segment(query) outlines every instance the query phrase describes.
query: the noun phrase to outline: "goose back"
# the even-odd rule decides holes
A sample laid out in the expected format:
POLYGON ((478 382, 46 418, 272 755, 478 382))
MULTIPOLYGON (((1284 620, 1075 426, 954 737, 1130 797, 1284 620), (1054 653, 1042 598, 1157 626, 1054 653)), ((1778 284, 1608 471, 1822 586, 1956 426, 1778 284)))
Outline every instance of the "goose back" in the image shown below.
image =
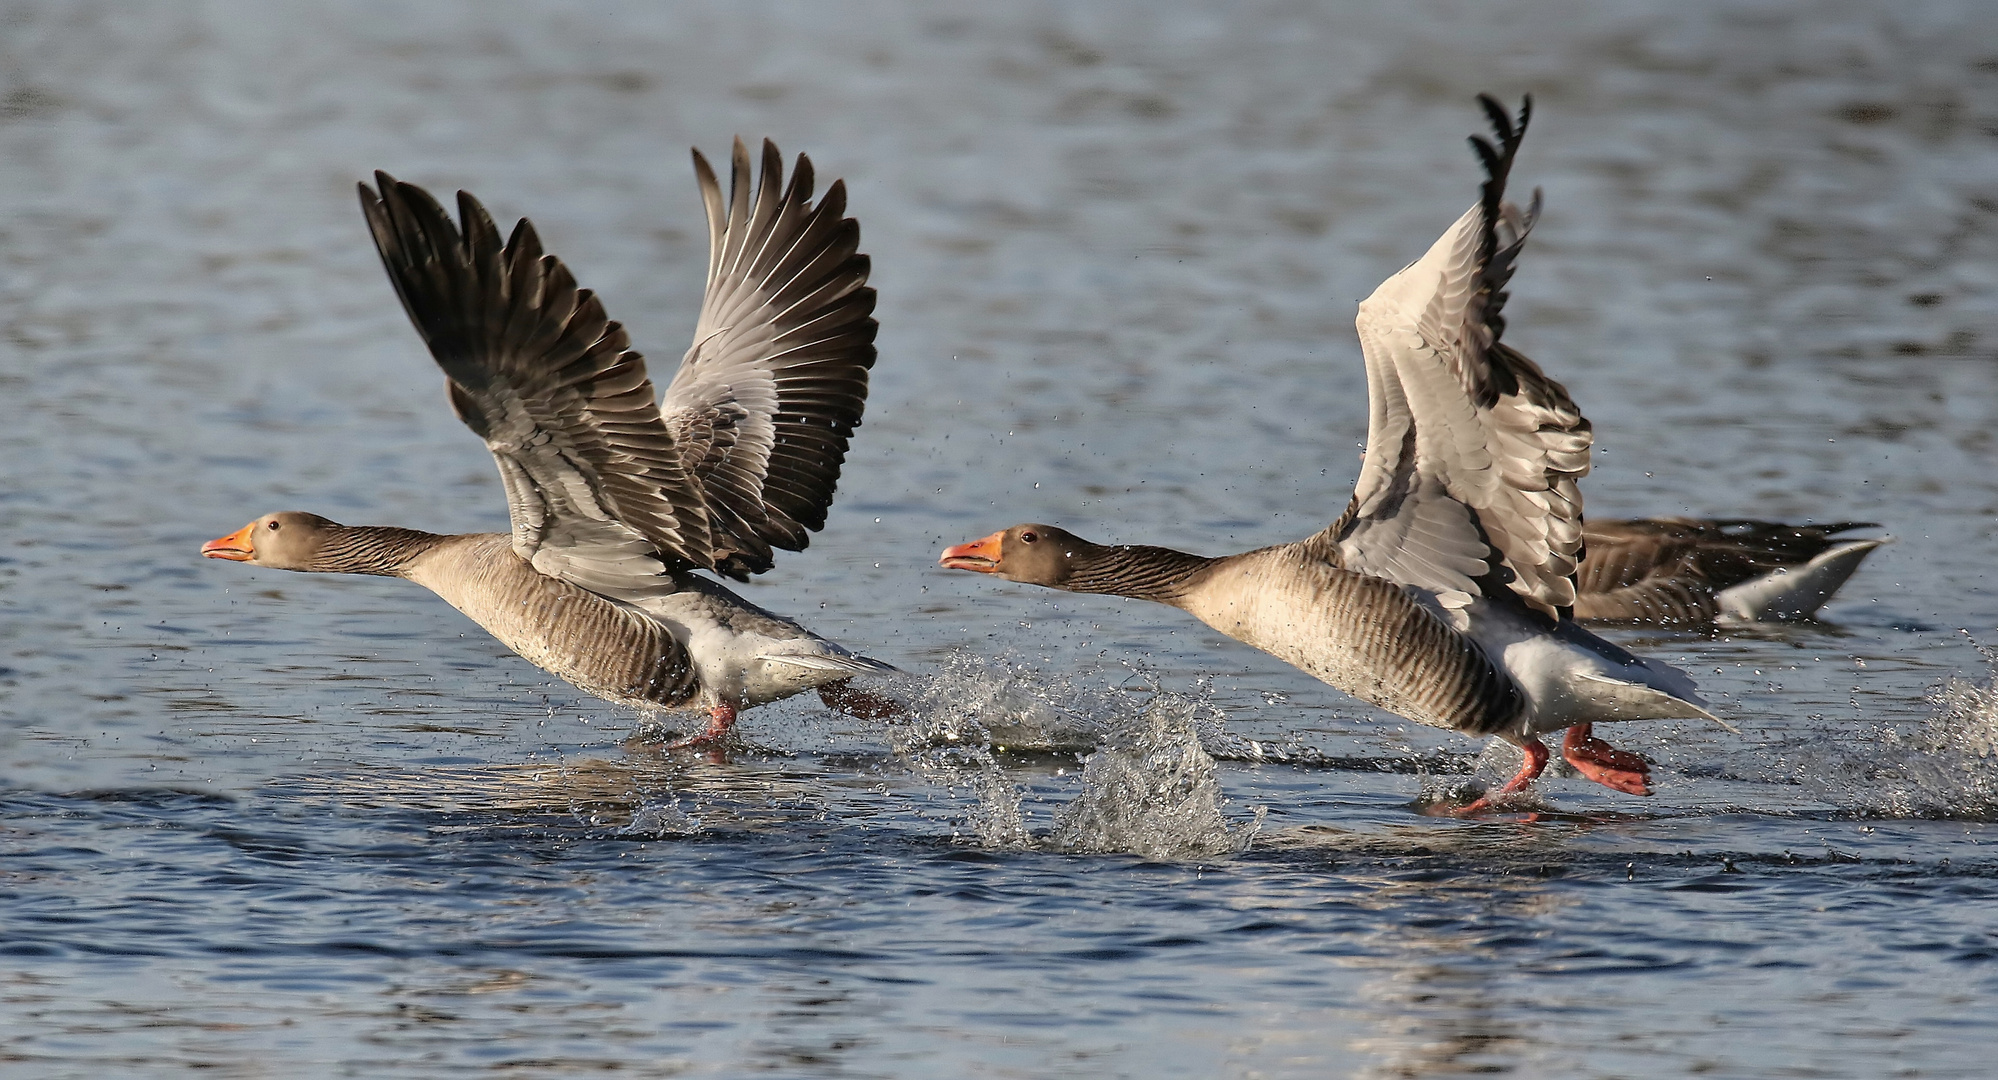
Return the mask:
POLYGON ((1726 618, 1797 618, 1811 615, 1852 573, 1866 554, 1890 538, 1853 538, 1841 534, 1877 525, 1859 522, 1797 525, 1747 519, 1594 519, 1585 525, 1586 555, 1577 573, 1577 619, 1698 626, 1726 618), (1735 594, 1766 579, 1763 589, 1778 598, 1762 602, 1770 612, 1752 611, 1756 604, 1735 594))

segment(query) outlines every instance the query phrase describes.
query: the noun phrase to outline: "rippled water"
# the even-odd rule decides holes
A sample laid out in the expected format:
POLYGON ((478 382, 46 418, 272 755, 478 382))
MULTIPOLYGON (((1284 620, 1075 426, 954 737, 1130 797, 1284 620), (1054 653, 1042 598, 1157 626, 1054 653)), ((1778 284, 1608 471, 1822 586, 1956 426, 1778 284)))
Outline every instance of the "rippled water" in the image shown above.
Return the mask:
POLYGON ((56 0, 0 6, 0 761, 0 1073, 61 1078, 205 1070, 209 1075, 1456 1076, 1986 1077, 1998 1047, 1998 696, 1979 643, 1998 644, 1998 11, 1975 3, 1213 5, 126 5, 56 0), (526 214, 665 370, 692 326, 706 244, 684 148, 768 134, 849 183, 882 298, 874 400, 827 531, 749 595, 913 672, 914 719, 883 726, 793 702, 749 714, 745 747, 716 762, 623 748, 639 719, 551 682, 414 586, 203 563, 197 544, 273 508, 456 532, 504 525, 491 460, 454 418, 374 259, 351 190, 368 169, 479 193, 501 218, 526 214), (1511 768, 1504 755, 1376 713, 1165 608, 1009 586, 933 567, 936 549, 1023 519, 1213 553, 1307 535, 1345 504, 1366 419, 1352 303, 1421 250, 1472 198, 1476 91, 1540 103, 1518 174, 1549 203, 1515 284, 1511 339, 1567 382, 1601 433, 1590 511, 1880 520, 1897 535, 1815 624, 1720 636, 1619 633, 1621 642, 1687 666, 1742 729, 1630 724, 1617 740, 1659 762, 1653 799, 1550 779, 1538 822, 1429 820, 1416 800, 1511 768))

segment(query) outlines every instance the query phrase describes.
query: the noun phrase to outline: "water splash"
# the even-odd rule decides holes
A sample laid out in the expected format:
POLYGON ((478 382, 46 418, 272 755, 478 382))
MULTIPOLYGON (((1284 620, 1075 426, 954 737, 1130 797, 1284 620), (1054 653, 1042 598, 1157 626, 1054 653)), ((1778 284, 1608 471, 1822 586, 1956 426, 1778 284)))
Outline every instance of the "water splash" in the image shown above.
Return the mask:
POLYGON ((1160 691, 1148 703, 1134 722, 1123 726, 1085 761, 1081 791, 1061 812, 1046 844, 1055 850, 1099 853, 1120 852, 1164 859, 1212 856, 1246 849, 1261 826, 1264 810, 1258 806, 1249 822, 1232 826, 1222 813, 1223 799, 1213 758, 1203 749, 1203 728, 1220 728, 1220 710, 1183 696, 1160 691))
POLYGON ((1035 847, 1035 839, 1026 822, 1022 788, 1008 780, 996 764, 989 761, 972 775, 971 784, 976 800, 967 816, 967 823, 980 846, 989 849, 1025 850, 1035 847))
MULTIPOLYGON (((1937 750, 1958 756, 1969 767, 1972 759, 1985 765, 1977 779, 1980 793, 1990 794, 1998 757, 1998 676, 1978 681, 1954 674, 1928 698, 1934 713, 1927 723, 1926 729, 1937 750)), ((1998 669, 1998 652, 1978 646, 1988 665, 1998 669)))
MULTIPOLYGON (((1526 762, 1522 749, 1499 738, 1486 739, 1466 768, 1463 759, 1438 759, 1433 769, 1425 765, 1421 773, 1422 783, 1414 805, 1427 813, 1462 806, 1497 791, 1515 775, 1526 762)), ((1552 808, 1544 791, 1538 785, 1525 791, 1494 797, 1492 808, 1503 813, 1528 812, 1552 808)), ((1575 775, 1557 753, 1551 756, 1545 775, 1555 777, 1575 775)))
POLYGON ((984 657, 966 650, 957 650, 945 662, 938 673, 916 685, 908 706, 908 722, 896 731, 897 750, 908 755, 934 749, 983 748, 999 751, 1056 752, 1086 752, 1096 747, 1110 729, 1105 719, 1133 712, 1131 695, 1106 685, 1089 683, 1070 676, 1045 676, 1009 657, 984 657))
POLYGON ((627 825, 617 831, 618 836, 647 838, 684 837, 700 833, 703 819, 688 812, 682 805, 680 797, 675 795, 670 802, 643 804, 635 808, 627 825))
POLYGON ((1883 724, 1866 733, 1853 734, 1816 748, 1820 768, 1812 770, 1806 781, 1826 800, 1868 813, 1891 817, 1991 820, 1998 817, 1998 652, 1978 644, 1988 670, 1983 679, 1952 675, 1928 695, 1931 715, 1913 730, 1883 724))
MULTIPOLYGON (((1203 745, 1240 743, 1222 730, 1222 713, 1203 698, 1162 691, 1142 671, 1143 693, 1067 675, 1045 677, 1021 662, 960 651, 912 697, 908 723, 897 736, 898 751, 954 789, 968 789, 976 801, 964 820, 968 837, 986 848, 1137 854, 1155 858, 1203 857, 1241 850, 1249 844, 1263 818, 1259 807, 1249 822, 1232 826, 1225 816, 1215 762, 1203 745), (1075 794, 1057 811, 1052 828, 1038 834, 1031 826, 1027 794, 1000 761, 1000 755, 1018 752, 1084 756, 1075 794)), ((1075 775, 1057 768, 1057 777, 1075 775)))

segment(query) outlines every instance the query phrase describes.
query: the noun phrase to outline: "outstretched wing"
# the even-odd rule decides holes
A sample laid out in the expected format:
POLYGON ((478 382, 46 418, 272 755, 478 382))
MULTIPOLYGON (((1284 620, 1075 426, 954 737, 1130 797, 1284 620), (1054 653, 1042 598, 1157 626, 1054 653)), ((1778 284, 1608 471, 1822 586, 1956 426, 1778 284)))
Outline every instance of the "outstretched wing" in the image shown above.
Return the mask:
POLYGON ((514 550, 540 570, 593 590, 615 589, 663 570, 712 565, 711 530, 698 486, 661 416, 642 359, 593 293, 579 288, 560 259, 544 254, 532 224, 523 218, 503 247, 491 218, 473 196, 459 192, 462 233, 428 192, 377 172, 378 192, 361 183, 360 201, 391 281, 422 338, 448 377, 449 396, 462 421, 483 438, 498 463, 509 501, 514 550))
POLYGON ((1370 419, 1365 463, 1346 513, 1312 542, 1335 551, 1342 565, 1401 583, 1465 595, 1505 585, 1531 606, 1553 616, 1575 604, 1574 572, 1582 549, 1580 478, 1588 472, 1592 430, 1561 385, 1543 374, 1534 363, 1502 343, 1505 286, 1541 205, 1538 190, 1526 214, 1503 198, 1506 180, 1531 113, 1529 97, 1514 124, 1493 98, 1480 96, 1498 137, 1498 146, 1478 137, 1471 140, 1487 171, 1480 202, 1455 223, 1424 256, 1382 284, 1360 307, 1357 324, 1368 372, 1370 419))
POLYGON ((734 145, 730 191, 726 207, 715 174, 698 151, 693 156, 709 217, 711 248, 707 288, 693 343, 665 395, 661 412, 702 488, 713 526, 715 569, 740 579, 771 568, 774 548, 801 550, 825 523, 851 434, 861 422, 875 350, 874 290, 866 286, 870 260, 858 252, 859 224, 846 216, 844 183, 835 181, 815 208, 811 202, 813 174, 809 158, 799 156, 788 188, 783 187, 782 158, 773 143, 763 142, 760 174, 752 192, 749 155, 739 139, 734 145))

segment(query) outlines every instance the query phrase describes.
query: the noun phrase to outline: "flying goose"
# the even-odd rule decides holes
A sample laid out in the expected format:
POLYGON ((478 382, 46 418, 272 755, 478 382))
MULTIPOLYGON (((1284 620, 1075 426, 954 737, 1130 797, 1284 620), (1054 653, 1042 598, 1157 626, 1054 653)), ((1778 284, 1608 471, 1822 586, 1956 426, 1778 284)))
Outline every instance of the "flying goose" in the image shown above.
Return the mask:
POLYGON ((378 191, 359 184, 362 208, 395 291, 446 377, 453 409, 493 452, 507 494, 512 534, 439 535, 394 527, 346 526, 306 512, 270 513, 201 548, 204 556, 296 571, 402 576, 435 592, 525 659, 608 701, 645 708, 694 706, 708 711, 707 729, 674 745, 712 742, 728 732, 739 710, 817 688, 830 706, 870 716, 890 707, 845 683, 855 675, 895 671, 749 603, 698 570, 742 581, 773 566, 773 549, 801 550, 824 525, 851 434, 860 425, 875 351, 874 292, 840 180, 813 206, 811 161, 801 155, 786 189, 778 148, 764 141, 760 176, 752 189, 749 154, 737 139, 727 205, 708 161, 693 153, 711 235, 707 286, 692 345, 661 401, 625 331, 541 244, 531 223, 523 218, 503 247, 493 221, 474 196, 458 193, 461 227, 422 189, 377 172, 378 191))
MULTIPOLYGON (((1487 173, 1480 200, 1419 259, 1382 284, 1360 307, 1357 322, 1368 378, 1370 412, 1366 457, 1349 507, 1328 528, 1304 540, 1213 559, 1160 547, 1099 545, 1047 524, 1022 524, 942 552, 941 565, 1074 592, 1111 594, 1169 604, 1362 700, 1419 722, 1476 736, 1498 735, 1525 750, 1526 764, 1496 794, 1518 792, 1540 775, 1549 757, 1539 735, 1567 729, 1562 754, 1582 775, 1619 791, 1648 795, 1648 764, 1592 735, 1594 721, 1711 717, 1684 672, 1635 656, 1583 630, 1573 619, 1583 523, 1577 481, 1589 470, 1592 429, 1560 384, 1501 341, 1506 282, 1540 207, 1539 191, 1524 215, 1502 193, 1531 112, 1528 98, 1514 123, 1494 99, 1479 97, 1499 142, 1471 139, 1487 173)), ((1491 805, 1489 794, 1455 812, 1476 813, 1491 805)))
POLYGON ((1692 626, 1810 618, 1850 577, 1869 553, 1893 539, 1887 536, 1852 537, 1843 534, 1879 526, 1872 523, 1846 522, 1823 525, 1794 525, 1747 519, 1668 518, 1591 520, 1584 527, 1585 556, 1578 570, 1575 616, 1584 620, 1692 626))

